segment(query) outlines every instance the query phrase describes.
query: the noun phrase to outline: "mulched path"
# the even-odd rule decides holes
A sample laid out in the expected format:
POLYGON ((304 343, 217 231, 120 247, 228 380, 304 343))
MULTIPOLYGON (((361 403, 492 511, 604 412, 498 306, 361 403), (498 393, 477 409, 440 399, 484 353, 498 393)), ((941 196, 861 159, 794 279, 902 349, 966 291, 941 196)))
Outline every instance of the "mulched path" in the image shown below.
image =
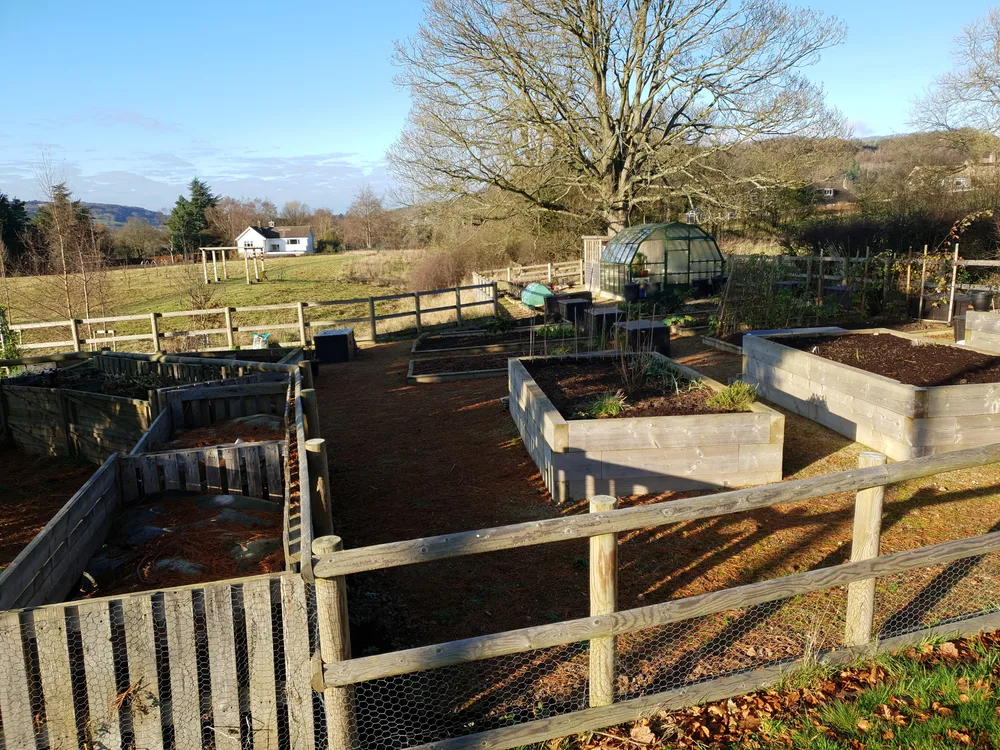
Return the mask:
POLYGON ((503 370, 502 375, 507 373, 507 359, 516 353, 496 353, 494 354, 447 357, 436 357, 428 359, 415 360, 414 371, 415 375, 461 372, 467 372, 481 370, 503 370))
POLYGON ((0 443, 0 570, 6 567, 96 471, 97 467, 86 463, 59 458, 27 455, 8 443, 0 443))
POLYGON ((832 337, 814 336, 794 337, 781 339, 780 343, 841 363, 916 386, 936 386, 1000 382, 1000 357, 993 357, 970 350, 938 344, 926 344, 914 345, 911 340, 889 334, 852 334, 832 337))
MULTIPOLYGON (((324 369, 316 382, 321 404, 322 433, 328 442, 336 529, 348 548, 586 512, 585 503, 556 507, 498 399, 508 394, 506 380, 490 379, 406 386, 409 342, 365 348, 354 362, 324 369)), ((588 614, 587 540, 576 540, 351 576, 348 583, 356 656, 580 617, 588 614)), ((843 493, 800 503, 620 535, 620 607, 625 609, 841 563, 849 558, 854 494, 843 493)), ((882 551, 887 553, 989 532, 1000 517, 1000 469, 992 466, 894 486, 886 494, 882 551)), ((799 478, 855 468, 864 447, 808 420, 786 413, 785 478, 799 478)), ((676 358, 721 382, 740 371, 740 357, 701 347, 695 338, 672 341, 676 358)), ((697 492, 623 498, 621 508, 701 494, 697 492)))
MULTIPOLYGON (((613 361, 606 358, 575 358, 571 360, 557 360, 526 362, 525 367, 565 419, 591 419, 585 412, 590 403, 602 394, 622 389, 622 380, 613 361)), ((706 402, 714 393, 706 388, 695 388, 668 395, 649 387, 643 387, 627 398, 627 409, 617 418, 626 418, 727 413, 724 409, 715 408, 706 402)))

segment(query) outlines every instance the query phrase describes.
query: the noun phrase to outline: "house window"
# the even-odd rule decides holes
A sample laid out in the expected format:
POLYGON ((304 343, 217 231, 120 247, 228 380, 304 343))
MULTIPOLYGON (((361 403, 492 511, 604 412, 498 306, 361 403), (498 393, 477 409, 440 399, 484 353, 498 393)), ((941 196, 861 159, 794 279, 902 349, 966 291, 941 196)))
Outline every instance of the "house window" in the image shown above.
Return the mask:
POLYGON ((833 198, 835 194, 835 190, 832 188, 821 188, 821 193, 824 198, 833 198))
POLYGON ((278 243, 272 243, 271 248, 272 252, 279 252, 280 250, 280 244, 278 243))
POLYGON ((296 245, 300 243, 300 239, 288 239, 286 244, 292 245, 296 245))

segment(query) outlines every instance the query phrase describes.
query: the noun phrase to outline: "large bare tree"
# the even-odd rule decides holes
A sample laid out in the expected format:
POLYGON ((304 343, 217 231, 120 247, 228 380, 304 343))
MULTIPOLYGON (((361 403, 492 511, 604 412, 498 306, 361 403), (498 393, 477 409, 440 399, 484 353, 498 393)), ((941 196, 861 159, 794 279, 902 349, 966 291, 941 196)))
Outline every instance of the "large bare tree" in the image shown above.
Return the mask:
POLYGON ((408 125, 390 153, 391 168, 406 183, 439 198, 509 193, 535 209, 572 213, 620 228, 636 205, 673 196, 717 202, 720 184, 733 183, 769 187, 780 181, 765 169, 751 174, 729 173, 719 156, 749 143, 784 136, 816 136, 843 122, 824 107, 822 91, 804 78, 800 70, 845 36, 838 20, 808 9, 794 9, 772 0, 430 0, 415 38, 396 46, 401 82, 411 91, 412 107, 408 125))
POLYGON ((977 140, 975 131, 981 131, 1000 138, 1000 9, 993 9, 983 18, 969 24, 955 41, 954 59, 955 63, 953 70, 938 79, 935 84, 914 110, 913 122, 928 129, 948 131, 961 140, 968 142, 977 140))
POLYGON ((275 204, 269 200, 260 198, 238 199, 226 196, 219 199, 218 203, 205 211, 211 232, 222 240, 227 245, 235 241, 236 237, 249 226, 266 226, 268 221, 274 220, 278 214, 275 204))
POLYGON ((383 203, 383 199, 374 190, 370 184, 365 184, 358 189, 343 221, 343 228, 346 241, 350 244, 372 249, 382 241, 386 233, 388 218, 383 203))

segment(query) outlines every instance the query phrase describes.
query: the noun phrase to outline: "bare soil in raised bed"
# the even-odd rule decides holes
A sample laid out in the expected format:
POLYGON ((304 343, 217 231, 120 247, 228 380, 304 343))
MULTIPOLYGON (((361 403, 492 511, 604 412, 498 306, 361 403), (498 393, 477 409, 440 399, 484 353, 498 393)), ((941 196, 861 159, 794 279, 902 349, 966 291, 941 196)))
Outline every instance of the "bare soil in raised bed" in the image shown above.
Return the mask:
MULTIPOLYGON (((560 507, 554 504, 499 399, 508 393, 500 378, 424 385, 400 385, 410 359, 408 342, 365 348, 352 364, 324 369, 318 380, 323 436, 329 444, 331 482, 336 488, 334 526, 348 548, 586 513, 586 501, 560 507)), ((583 539, 347 576, 354 656, 358 656, 588 616, 588 541, 583 539)), ((850 554, 855 493, 838 494, 751 512, 619 534, 619 609, 654 604, 845 562, 850 554)), ((810 627, 809 615, 825 627, 838 626, 843 597, 816 594, 813 609, 794 602, 727 614, 652 633, 639 633, 621 644, 631 691, 640 690, 674 661, 684 670, 679 679, 754 665, 764 659, 795 654, 791 635, 810 627), (638 638, 654 636, 652 647, 638 638)), ((988 466, 895 485, 886 491, 881 552, 885 554, 994 531, 1000 517, 1000 466, 988 466)), ((504 705, 512 691, 529 703, 532 696, 565 690, 574 683, 564 653, 546 652, 483 662, 483 673, 448 671, 458 689, 467 686, 476 711, 489 701, 504 705)), ((785 479, 805 478, 855 468, 864 447, 804 418, 786 412, 784 463, 785 479)), ((720 381, 740 372, 741 357, 702 347, 695 338, 673 340, 673 358, 720 381)), ((890 596, 897 606, 922 590, 938 570, 911 573, 890 596)), ((705 491, 620 498, 620 508, 668 501, 709 492, 705 491)), ((992 567, 983 578, 995 589, 992 567)))
POLYGON ((417 351, 428 351, 466 347, 486 346, 506 343, 529 342, 529 332, 516 330, 500 333, 483 333, 463 335, 450 335, 435 337, 429 337, 420 341, 417 346, 417 351))
MULTIPOLYGON (((622 380, 612 358, 587 358, 524 362, 524 366, 566 420, 594 418, 583 412, 601 394, 619 391, 622 387, 622 380)), ((649 417, 727 413, 727 410, 716 408, 707 403, 714 391, 688 383, 679 392, 667 394, 650 387, 643 387, 627 398, 627 409, 617 418, 649 417)))
POLYGON ((914 343, 909 339, 889 334, 852 334, 832 337, 818 336, 793 337, 778 339, 782 344, 914 386, 934 386, 993 383, 1000 382, 1000 358, 957 347, 937 344, 914 343))
POLYGON ((468 372, 482 370, 503 370, 498 375, 506 374, 508 358, 515 355, 511 353, 496 353, 494 354, 447 357, 437 357, 421 360, 415 360, 414 371, 415 375, 433 374, 459 372, 468 372))
POLYGON ((8 566, 23 549, 95 472, 98 467, 69 459, 30 455, 17 450, 11 443, 0 443, 0 571, 8 566))
POLYGON ((251 417, 227 421, 211 425, 183 430, 168 442, 154 445, 154 450, 175 450, 233 444, 239 439, 245 443, 284 440, 286 436, 284 418, 271 415, 252 415, 251 417), (260 417, 262 424, 247 423, 247 419, 253 420, 260 417))

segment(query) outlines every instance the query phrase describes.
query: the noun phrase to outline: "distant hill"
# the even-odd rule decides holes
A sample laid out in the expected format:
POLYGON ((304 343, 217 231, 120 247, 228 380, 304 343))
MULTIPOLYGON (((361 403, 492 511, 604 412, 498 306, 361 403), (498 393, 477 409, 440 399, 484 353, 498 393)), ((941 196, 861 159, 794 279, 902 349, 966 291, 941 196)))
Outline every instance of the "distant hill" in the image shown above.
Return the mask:
MULTIPOLYGON (((82 205, 88 208, 95 221, 103 223, 111 227, 123 225, 129 218, 134 217, 148 222, 155 227, 161 227, 167 217, 164 213, 143 208, 116 204, 94 203, 83 202, 82 205)), ((41 201, 25 201, 25 207, 29 216, 33 216, 47 202, 41 201)))

